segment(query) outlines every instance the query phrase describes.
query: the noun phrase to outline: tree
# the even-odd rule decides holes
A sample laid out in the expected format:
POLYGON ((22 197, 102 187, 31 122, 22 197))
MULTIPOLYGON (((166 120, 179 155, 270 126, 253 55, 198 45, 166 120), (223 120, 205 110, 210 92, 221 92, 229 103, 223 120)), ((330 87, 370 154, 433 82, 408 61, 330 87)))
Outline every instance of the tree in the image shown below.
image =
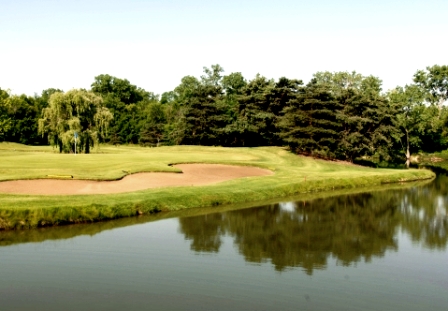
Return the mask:
POLYGON ((141 131, 142 119, 144 119, 143 111, 147 105, 158 100, 156 95, 136 86, 132 84, 126 79, 122 79, 105 74, 103 74, 95 77, 95 81, 91 85, 91 90, 96 94, 102 96, 105 106, 113 113, 114 117, 110 125, 110 136, 106 138, 113 144, 121 142, 128 143, 137 143, 141 131))
POLYGON ((339 116, 342 122, 343 128, 339 153, 340 152, 344 159, 352 161, 359 157, 377 155, 383 158, 389 157, 389 149, 392 144, 391 134, 394 129, 394 112, 389 105, 386 97, 381 94, 381 80, 373 76, 364 77, 359 89, 350 88, 342 92, 343 95, 337 100, 344 106, 339 116))
POLYGON ((141 127, 139 142, 142 145, 146 146, 146 145, 159 147, 160 142, 165 138, 166 115, 164 109, 164 105, 157 103, 151 103, 148 107, 144 114, 148 117, 142 122, 144 123, 141 127))
POLYGON ((340 109, 340 105, 334 98, 327 86, 317 84, 314 80, 305 87, 301 87, 295 94, 295 98, 289 99, 289 104, 283 111, 283 115, 280 119, 279 125, 282 130, 280 134, 283 139, 294 152, 307 155, 311 155, 326 158, 335 158, 340 130, 340 125, 337 119, 337 113, 340 109))
POLYGON ((127 79, 122 79, 105 74, 102 74, 95 77, 95 81, 91 85, 91 90, 95 93, 100 94, 104 96, 110 94, 119 99, 119 101, 125 105, 136 103, 145 99, 149 99, 151 97, 151 93, 148 92, 143 89, 131 84, 127 79))
POLYGON ((12 95, 5 91, 0 90, 0 139, 3 140, 25 144, 34 145, 44 143, 44 140, 37 134, 37 121, 40 115, 41 109, 39 98, 35 96, 34 97, 23 95, 12 95))
POLYGON ((365 77, 355 72, 338 72, 334 73, 326 72, 318 72, 314 77, 317 84, 327 87, 329 91, 339 103, 341 108, 338 112, 338 119, 342 126, 340 134, 338 149, 336 152, 338 158, 351 161, 363 156, 371 156, 376 154, 386 158, 389 154, 389 149, 393 142, 390 135, 393 131, 394 112, 389 105, 386 97, 381 94, 381 80, 376 77, 370 76, 365 77))
POLYGON ((240 134, 239 137, 240 145, 245 146, 263 146, 275 144, 277 128, 276 127, 277 120, 275 115, 271 108, 271 95, 272 90, 275 86, 275 82, 257 74, 257 76, 244 87, 238 101, 239 106, 238 109, 239 113, 238 126, 240 134))
POLYGON ((108 126, 113 118, 112 114, 107 108, 102 105, 102 98, 96 95, 92 92, 74 89, 65 93, 59 92, 53 93, 50 97, 48 107, 44 109, 42 117, 39 121, 39 133, 43 135, 47 133, 51 144, 59 146, 60 152, 69 152, 74 151, 74 146, 75 132, 78 133, 79 141, 76 148, 89 154, 91 148, 107 133, 108 126))
POLYGON ((221 89, 210 85, 200 85, 184 104, 186 108, 184 116, 185 118, 185 134, 182 144, 216 145, 218 143, 217 130, 223 126, 219 121, 219 116, 220 112, 217 105, 217 99, 221 94, 221 89))
POLYGON ((1 141, 5 140, 9 131, 11 127, 11 121, 10 117, 8 113, 8 103, 7 99, 9 98, 9 92, 4 90, 0 89, 0 141, 1 141))
POLYGON ((178 111, 182 112, 182 116, 176 121, 175 126, 170 129, 171 135, 176 132, 176 136, 183 135, 176 140, 183 144, 215 145, 219 144, 220 129, 226 126, 222 116, 223 112, 223 108, 220 104, 223 94, 223 89, 221 85, 221 74, 223 70, 221 66, 212 64, 211 68, 204 67, 204 71, 205 75, 201 76, 201 80, 191 76, 187 76, 183 78, 180 85, 175 89, 178 105, 178 111))
POLYGON ((169 104, 175 102, 177 100, 177 96, 175 92, 173 91, 168 91, 170 92, 166 92, 162 93, 160 101, 161 104, 169 104))
POLYGON ((441 110, 443 103, 448 100, 448 66, 444 65, 445 66, 434 65, 434 66, 426 68, 426 71, 422 70, 418 70, 414 76, 414 81, 416 85, 420 87, 426 91, 426 99, 430 104, 435 105, 441 110))
POLYGON ((39 136, 37 132, 37 121, 39 113, 35 102, 35 98, 24 95, 16 96, 18 95, 12 95, 7 99, 8 103, 11 128, 10 129, 7 140, 9 141, 16 142, 23 144, 34 144, 39 143, 39 136))
POLYGON ((224 91, 224 95, 220 104, 222 107, 223 113, 221 117, 226 126, 219 130, 220 142, 223 146, 241 146, 241 134, 244 133, 244 122, 240 119, 239 102, 247 83, 243 76, 239 71, 225 76, 222 79, 222 86, 224 91))
POLYGON ((247 83, 243 76, 240 72, 235 72, 230 74, 223 77, 222 80, 222 86, 227 97, 234 99, 233 95, 234 96, 236 96, 241 95, 244 88, 247 84, 247 83))
POLYGON ((214 64, 216 65, 211 65, 211 68, 203 67, 203 72, 206 74, 202 76, 201 77, 202 84, 207 85, 213 86, 217 88, 221 88, 222 72, 223 74, 224 70, 219 64, 214 64))
POLYGON ((354 71, 350 73, 348 72, 330 72, 326 71, 324 72, 316 72, 313 76, 317 84, 325 85, 330 93, 337 98, 343 95, 343 92, 350 89, 354 89, 358 90, 361 88, 364 77, 360 74, 354 71))
POLYGON ((391 91, 388 95, 391 105, 395 106, 397 111, 396 120, 396 127, 397 131, 394 136, 397 141, 398 141, 406 160, 405 164, 409 169, 411 158, 411 153, 419 150, 422 143, 422 139, 425 128, 426 119, 428 115, 425 113, 424 94, 421 89, 421 88, 416 85, 406 85, 405 88, 398 87, 391 91))

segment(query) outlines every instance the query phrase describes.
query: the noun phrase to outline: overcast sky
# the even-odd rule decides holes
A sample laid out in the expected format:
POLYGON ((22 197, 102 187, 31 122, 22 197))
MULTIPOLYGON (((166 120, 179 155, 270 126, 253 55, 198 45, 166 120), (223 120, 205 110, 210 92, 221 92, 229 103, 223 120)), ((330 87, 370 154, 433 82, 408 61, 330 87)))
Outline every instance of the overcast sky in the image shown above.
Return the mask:
POLYGON ((225 70, 225 74, 240 72, 250 81, 257 73, 275 79, 283 76, 308 81, 316 71, 356 71, 364 75, 374 75, 382 79, 385 90, 412 82, 414 71, 436 64, 447 66, 448 0, 378 0, 374 1, 350 0, 329 1, 325 0, 226 1, 172 0, 159 1, 147 0, 106 1, 84 0, 0 0, 0 88, 11 90, 13 94, 34 94, 48 88, 59 88, 65 91, 75 88, 89 88, 96 75, 105 74, 127 79, 133 84, 158 94, 174 89, 185 75, 201 76, 204 65, 220 64, 225 70))

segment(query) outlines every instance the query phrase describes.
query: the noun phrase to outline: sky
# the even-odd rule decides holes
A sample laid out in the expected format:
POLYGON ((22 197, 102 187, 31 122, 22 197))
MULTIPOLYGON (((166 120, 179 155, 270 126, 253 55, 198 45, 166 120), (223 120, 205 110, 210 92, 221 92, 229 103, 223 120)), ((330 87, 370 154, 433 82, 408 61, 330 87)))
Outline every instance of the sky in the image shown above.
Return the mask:
POLYGON ((90 88, 95 76, 107 74, 124 79, 148 91, 158 94, 175 89, 185 75, 201 77, 204 66, 209 67, 213 64, 220 64, 227 74, 240 71, 247 80, 253 79, 257 73, 269 78, 277 79, 281 77, 300 79, 307 83, 317 71, 355 71, 364 75, 374 75, 382 80, 384 90, 411 83, 415 71, 434 65, 448 65, 448 43, 446 39, 448 31, 448 0, 379 0, 373 1, 353 0, 306 0, 257 0, 228 0, 224 1, 174 0, 155 1, 151 0, 0 0, 0 89, 10 89, 12 94, 40 95, 43 89, 58 88, 67 91, 73 88, 90 88))

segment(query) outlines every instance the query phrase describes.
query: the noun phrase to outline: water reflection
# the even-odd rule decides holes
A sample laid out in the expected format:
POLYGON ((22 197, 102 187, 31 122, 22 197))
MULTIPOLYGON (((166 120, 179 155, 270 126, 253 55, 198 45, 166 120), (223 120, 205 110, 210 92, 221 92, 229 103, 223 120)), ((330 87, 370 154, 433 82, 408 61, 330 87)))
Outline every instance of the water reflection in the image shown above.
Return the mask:
POLYGON ((225 219, 225 214, 217 213, 194 217, 180 218, 181 227, 180 231, 184 234, 186 239, 191 240, 191 250, 198 252, 218 252, 222 243, 221 236, 226 233, 223 227, 225 219), (181 225, 185 223, 185 226, 181 225))
POLYGON ((447 229, 448 177, 440 176, 435 182, 423 187, 400 190, 356 194, 299 202, 280 203, 261 207, 192 217, 180 218, 180 230, 191 243, 191 249, 197 252, 218 252, 222 243, 222 236, 227 235, 232 237, 235 245, 247 261, 257 263, 270 261, 278 271, 293 267, 302 267, 306 273, 311 275, 315 269, 326 269, 328 258, 332 257, 337 259, 338 264, 346 266, 362 261, 369 262, 372 258, 384 256, 387 251, 397 251, 399 247, 397 237, 398 229, 407 233, 415 243, 420 243, 424 248, 445 250, 448 238, 447 229))
POLYGON ((375 258, 384 256, 388 251, 397 251, 401 245, 398 238, 400 230, 408 235, 413 243, 427 249, 445 251, 448 243, 448 177, 441 175, 433 182, 422 186, 407 188, 390 188, 391 190, 309 199, 298 201, 272 204, 259 207, 234 210, 226 206, 221 209, 193 209, 178 213, 165 213, 135 218, 128 218, 94 224, 68 226, 31 230, 0 232, 0 247, 15 244, 51 240, 68 239, 81 235, 93 236, 107 230, 135 225, 172 217, 179 217, 179 232, 185 239, 190 241, 190 249, 195 252, 217 253, 222 248, 224 237, 230 237, 238 251, 248 262, 256 263, 271 262, 277 271, 282 271, 289 268, 300 267, 308 274, 312 274, 315 269, 325 269, 332 258, 336 259, 338 265, 347 266, 363 261, 368 262, 375 258))
MULTIPOLYGON (((408 233, 414 243, 418 243, 427 248, 444 250, 446 248, 448 237, 447 231, 448 227, 448 219, 447 214, 448 198, 447 193, 435 186, 422 189, 414 189, 404 194, 400 206, 400 214, 402 219, 401 223, 404 231, 408 233)), ((446 177, 443 179, 448 182, 446 177)))
POLYGON ((320 199, 309 202, 300 202, 284 204, 280 203, 267 206, 219 214, 193 217, 180 219, 180 229, 185 235, 185 239, 192 239, 191 248, 196 251, 218 251, 222 234, 228 234, 234 238, 234 243, 247 261, 260 263, 270 260, 277 270, 283 270, 288 267, 303 267, 308 274, 312 274, 314 269, 326 268, 328 256, 335 256, 340 264, 345 265, 362 260, 368 261, 374 256, 383 256, 387 249, 397 250, 397 242, 394 238, 396 229, 399 222, 394 196, 386 199, 382 196, 373 194, 360 194, 348 196, 320 199))

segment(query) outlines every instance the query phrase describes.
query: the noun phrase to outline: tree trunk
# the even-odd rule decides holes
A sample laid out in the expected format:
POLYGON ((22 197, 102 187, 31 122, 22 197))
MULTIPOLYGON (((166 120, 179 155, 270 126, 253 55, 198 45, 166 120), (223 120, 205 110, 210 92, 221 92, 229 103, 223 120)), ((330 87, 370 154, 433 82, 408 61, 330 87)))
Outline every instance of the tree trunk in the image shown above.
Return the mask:
POLYGON ((409 168, 410 166, 410 161, 411 157, 410 150, 409 141, 409 137, 408 130, 404 130, 406 131, 406 142, 407 146, 406 153, 406 168, 409 168))

